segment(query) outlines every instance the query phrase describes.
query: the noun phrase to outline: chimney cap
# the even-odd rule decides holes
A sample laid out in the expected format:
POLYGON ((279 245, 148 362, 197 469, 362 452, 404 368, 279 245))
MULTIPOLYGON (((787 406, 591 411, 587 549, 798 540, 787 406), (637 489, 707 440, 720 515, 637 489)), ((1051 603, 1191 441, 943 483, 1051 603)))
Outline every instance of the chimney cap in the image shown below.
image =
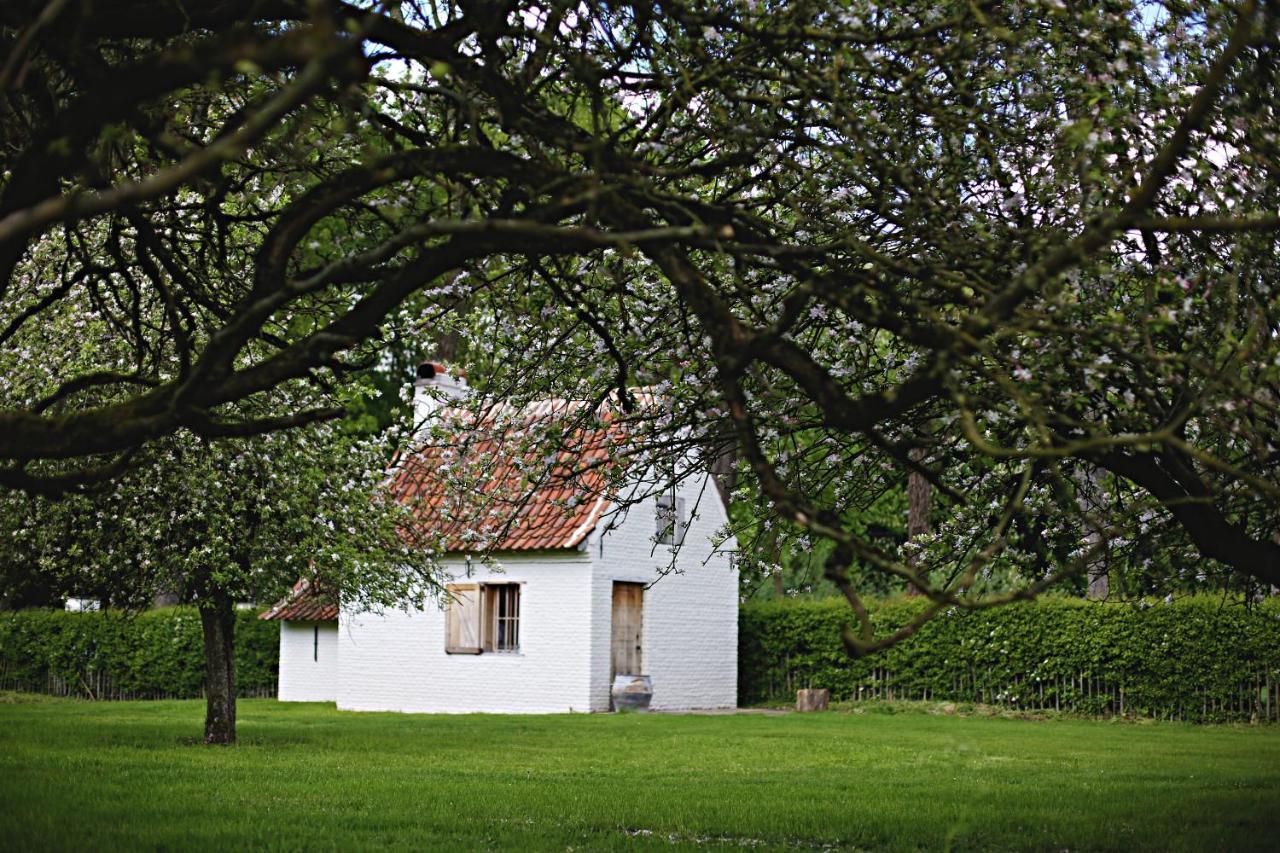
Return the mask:
POLYGON ((422 379, 431 379, 441 374, 449 374, 446 366, 437 362, 425 362, 418 365, 416 371, 417 378, 422 379))

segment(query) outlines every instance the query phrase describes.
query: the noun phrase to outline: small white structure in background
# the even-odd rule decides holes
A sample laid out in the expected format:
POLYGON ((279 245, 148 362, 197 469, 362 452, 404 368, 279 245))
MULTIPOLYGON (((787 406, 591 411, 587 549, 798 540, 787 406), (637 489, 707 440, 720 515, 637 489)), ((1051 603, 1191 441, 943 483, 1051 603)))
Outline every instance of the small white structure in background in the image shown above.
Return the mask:
POLYGON ((81 598, 68 598, 65 602, 64 608, 66 612, 95 612, 101 610, 101 602, 95 599, 81 598))
POLYGON ((338 607, 324 595, 312 590, 308 581, 302 579, 294 587, 289 597, 261 615, 261 619, 281 621, 279 665, 278 698, 282 701, 332 701, 339 672, 337 652, 338 624, 338 607))
MULTIPOLYGON (((304 584, 262 618, 281 619, 280 700, 335 700, 340 709, 376 711, 534 713, 611 710, 611 687, 618 676, 647 676, 653 688, 649 707, 658 711, 736 707, 738 575, 731 558, 732 541, 715 547, 712 540, 727 522, 718 491, 706 476, 689 478, 663 495, 616 510, 602 495, 603 473, 538 488, 487 546, 488 561, 474 555, 473 530, 486 526, 482 519, 453 517, 439 470, 457 459, 452 447, 424 446, 402 459, 389 486, 401 497, 419 499, 422 528, 439 534, 446 548, 447 595, 423 609, 393 610, 380 614, 344 612, 304 584)), ((465 386, 438 363, 420 368, 416 399, 420 417, 429 418, 436 401, 465 392, 465 386)), ((518 490, 527 464, 500 453, 484 491, 518 490)), ((581 450, 607 463, 620 435, 607 423, 577 443, 581 450)))

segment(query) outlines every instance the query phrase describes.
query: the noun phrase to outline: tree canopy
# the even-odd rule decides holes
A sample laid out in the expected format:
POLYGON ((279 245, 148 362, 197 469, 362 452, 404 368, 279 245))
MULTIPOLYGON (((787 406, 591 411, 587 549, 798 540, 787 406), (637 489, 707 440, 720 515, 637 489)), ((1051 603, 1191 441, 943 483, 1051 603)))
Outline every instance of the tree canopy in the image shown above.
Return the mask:
POLYGON ((387 453, 385 438, 352 437, 334 424, 319 424, 252 437, 205 442, 185 431, 147 444, 134 467, 94 493, 54 499, 8 491, 0 496, 0 589, 12 586, 2 569, 34 569, 56 593, 97 599, 121 610, 146 609, 158 594, 199 607, 205 640, 206 741, 224 744, 235 740, 236 692, 234 637, 236 604, 277 601, 301 578, 319 595, 354 611, 421 602, 438 587, 436 552, 413 531, 413 504, 396 500, 382 490, 387 453))
MULTIPOLYGON (((862 616, 855 566, 911 582, 933 600, 921 621, 950 606, 979 607, 1034 595, 1112 551, 1161 573, 1185 571, 1197 554, 1261 583, 1280 584, 1280 281, 1277 277, 1277 13, 1273 3, 1097 2, 518 2, 350 4, 328 0, 226 0, 201 4, 19 0, 2 8, 0 308, 0 485, 55 494, 118 475, 142 445, 182 427, 211 438, 257 434, 339 414, 327 403, 259 415, 252 401, 279 385, 323 388, 377 362, 380 348, 447 329, 469 336, 469 355, 493 393, 618 400, 653 446, 687 446, 710 460, 736 455, 763 519, 822 547, 827 575, 862 616), (929 481, 948 518, 904 554, 869 537, 857 514, 911 472, 929 481), (628 388, 650 386, 661 405, 631 406, 628 388), (982 578, 1004 565, 1016 582, 992 592, 982 578)), ((851 651, 867 651, 911 633, 875 638, 865 617, 845 637, 851 651)))

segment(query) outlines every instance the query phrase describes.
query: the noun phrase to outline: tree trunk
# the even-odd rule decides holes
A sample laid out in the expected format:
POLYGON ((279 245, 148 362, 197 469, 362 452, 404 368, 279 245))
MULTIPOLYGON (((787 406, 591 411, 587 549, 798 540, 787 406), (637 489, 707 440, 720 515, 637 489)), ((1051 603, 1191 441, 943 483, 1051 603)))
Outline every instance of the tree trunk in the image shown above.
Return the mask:
POLYGON ((1092 600, 1106 600, 1109 596, 1109 575, 1104 561, 1095 561, 1088 567, 1088 576, 1087 597, 1092 600))
POLYGON ((206 665, 205 691, 207 700, 205 730, 205 744, 234 744, 236 737, 236 694, 234 648, 235 613, 230 597, 220 594, 200 603, 200 612, 203 630, 206 665))
POLYGON ((1102 512, 1098 469, 1091 467, 1087 472, 1078 470, 1075 475, 1076 485, 1076 499, 1085 528, 1084 546, 1087 552, 1095 552, 1086 568, 1087 582, 1086 595, 1087 599, 1103 601, 1109 597, 1109 571, 1103 531, 1094 516, 1102 512))
MULTIPOLYGON (((927 478, 913 470, 908 475, 907 487, 908 509, 907 531, 908 541, 913 541, 916 537, 929 533, 930 529, 929 516, 932 486, 927 478)), ((916 462, 922 461, 924 455, 922 449, 916 448, 910 451, 910 458, 916 462)), ((908 584, 908 595, 919 595, 922 591, 913 584, 908 584)), ((910 561, 914 567, 917 562, 913 557, 910 561)))
POLYGON ((799 689, 797 693, 796 711, 804 712, 827 711, 829 706, 829 689, 799 689))
POLYGON ((726 508, 731 504, 732 493, 737 484, 737 468, 738 458, 736 446, 732 446, 723 451, 714 461, 711 467, 711 472, 714 483, 726 508))

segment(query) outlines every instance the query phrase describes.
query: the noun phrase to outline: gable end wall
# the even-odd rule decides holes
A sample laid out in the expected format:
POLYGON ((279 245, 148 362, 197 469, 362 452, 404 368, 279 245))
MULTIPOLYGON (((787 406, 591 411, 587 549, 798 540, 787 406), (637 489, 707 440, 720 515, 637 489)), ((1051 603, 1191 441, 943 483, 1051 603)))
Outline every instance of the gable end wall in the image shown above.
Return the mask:
POLYGON ((657 524, 657 505, 653 498, 632 506, 624 513, 607 519, 587 541, 593 564, 592 605, 593 617, 591 710, 609 710, 613 580, 653 584, 644 591, 643 638, 643 669, 653 680, 654 693, 651 708, 658 710, 734 708, 737 703, 738 574, 729 555, 733 542, 713 554, 712 538, 726 524, 725 510, 713 483, 693 481, 684 483, 679 493, 692 517, 676 561, 681 572, 660 576, 659 568, 670 564, 672 548, 652 543, 657 524))

